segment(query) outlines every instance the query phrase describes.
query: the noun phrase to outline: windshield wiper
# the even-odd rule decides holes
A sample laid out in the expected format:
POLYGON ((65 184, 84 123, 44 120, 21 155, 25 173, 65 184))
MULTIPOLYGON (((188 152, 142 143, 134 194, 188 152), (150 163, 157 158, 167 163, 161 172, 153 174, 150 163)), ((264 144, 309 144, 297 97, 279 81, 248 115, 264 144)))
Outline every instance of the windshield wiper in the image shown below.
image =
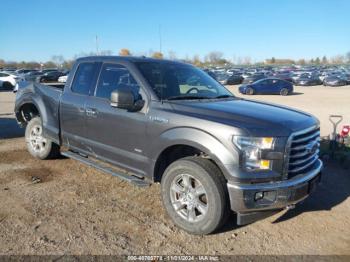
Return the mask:
POLYGON ((222 98, 226 98, 235 97, 232 95, 220 95, 213 98, 217 99, 222 98))
POLYGON ((226 98, 235 97, 232 95, 220 95, 215 97, 199 96, 173 96, 169 97, 166 99, 164 100, 184 100, 189 99, 187 100, 196 99, 215 99, 226 98))
POLYGON ((210 99, 210 97, 200 96, 171 96, 165 99, 166 100, 184 100, 189 99, 187 100, 196 99, 210 99))

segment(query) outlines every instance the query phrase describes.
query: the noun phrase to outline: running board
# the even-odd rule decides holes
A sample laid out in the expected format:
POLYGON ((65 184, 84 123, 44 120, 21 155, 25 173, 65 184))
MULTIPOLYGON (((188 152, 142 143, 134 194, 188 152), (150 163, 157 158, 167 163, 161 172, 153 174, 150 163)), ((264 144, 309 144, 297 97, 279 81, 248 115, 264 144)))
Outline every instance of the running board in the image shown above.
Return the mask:
POLYGON ((150 184, 142 178, 120 172, 115 172, 112 168, 104 166, 97 162, 87 157, 82 156, 77 153, 76 153, 69 151, 65 151, 60 154, 67 157, 81 162, 95 168, 99 170, 126 181, 138 186, 142 187, 149 186, 150 184))

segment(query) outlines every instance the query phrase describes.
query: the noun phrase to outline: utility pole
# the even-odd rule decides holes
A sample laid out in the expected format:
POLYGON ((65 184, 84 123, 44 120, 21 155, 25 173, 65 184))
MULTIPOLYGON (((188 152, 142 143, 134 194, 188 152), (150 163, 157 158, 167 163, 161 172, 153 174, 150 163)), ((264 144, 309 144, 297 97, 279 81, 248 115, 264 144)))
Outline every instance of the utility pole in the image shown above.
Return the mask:
POLYGON ((98 39, 98 38, 97 34, 95 39, 96 43, 96 55, 100 54, 99 53, 98 39))
POLYGON ((161 24, 159 24, 159 52, 162 53, 162 41, 161 28, 161 24))

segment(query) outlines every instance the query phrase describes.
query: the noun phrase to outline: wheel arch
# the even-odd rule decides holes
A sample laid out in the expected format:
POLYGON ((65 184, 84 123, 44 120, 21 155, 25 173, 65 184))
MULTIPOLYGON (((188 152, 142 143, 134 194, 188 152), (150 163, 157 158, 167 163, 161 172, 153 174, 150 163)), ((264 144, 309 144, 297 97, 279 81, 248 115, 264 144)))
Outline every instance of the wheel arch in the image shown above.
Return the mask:
POLYGON ((167 166, 168 166, 173 162, 181 158, 196 155, 209 159, 220 169, 224 176, 228 176, 228 171, 226 170, 225 165, 230 164, 237 164, 237 159, 232 152, 231 152, 217 139, 204 131, 191 128, 177 128, 168 131, 162 134, 157 145, 163 145, 152 148, 152 152, 159 152, 151 159, 154 159, 154 164, 151 173, 155 182, 159 182, 167 166))
POLYGON ((44 134, 56 143, 59 144, 60 142, 58 130, 51 128, 54 126, 53 123, 58 120, 53 113, 48 110, 43 101, 41 97, 34 94, 30 93, 30 96, 22 97, 20 101, 16 102, 15 110, 16 118, 19 124, 24 128, 30 120, 35 116, 40 116, 42 122, 43 130, 44 134))
POLYGON ((33 117, 38 116, 43 117, 42 111, 40 107, 36 101, 34 100, 25 100, 17 107, 16 114, 17 121, 22 125, 20 126, 26 126, 27 124, 33 117))

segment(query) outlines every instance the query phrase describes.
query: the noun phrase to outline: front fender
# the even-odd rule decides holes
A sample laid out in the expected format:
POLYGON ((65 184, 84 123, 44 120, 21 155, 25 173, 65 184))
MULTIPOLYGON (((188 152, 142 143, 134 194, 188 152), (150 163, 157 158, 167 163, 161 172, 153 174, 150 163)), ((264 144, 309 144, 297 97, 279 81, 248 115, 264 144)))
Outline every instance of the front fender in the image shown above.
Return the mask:
POLYGON ((216 164, 220 167, 225 176, 229 176, 229 171, 226 166, 238 165, 239 157, 237 152, 233 149, 228 148, 215 137, 205 131, 193 128, 182 127, 168 130, 161 134, 158 139, 159 143, 155 143, 150 152, 152 152, 152 158, 154 162, 155 162, 163 151, 168 148, 172 146, 179 145, 186 145, 194 147, 202 151, 207 154, 210 158, 214 160, 216 164))

